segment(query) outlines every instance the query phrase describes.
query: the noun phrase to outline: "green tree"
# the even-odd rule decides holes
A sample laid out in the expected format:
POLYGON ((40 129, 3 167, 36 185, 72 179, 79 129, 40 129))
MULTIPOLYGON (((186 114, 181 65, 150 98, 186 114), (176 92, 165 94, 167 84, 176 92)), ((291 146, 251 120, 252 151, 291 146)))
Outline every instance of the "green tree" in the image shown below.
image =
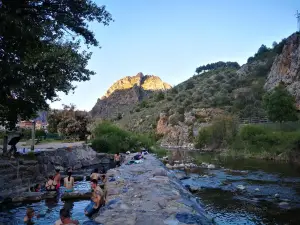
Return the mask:
POLYGON ((75 106, 74 105, 70 105, 70 106, 65 105, 63 110, 53 110, 49 112, 48 117, 48 129, 50 132, 57 133, 57 131, 60 135, 74 139, 80 140, 84 140, 85 136, 85 135, 89 133, 87 128, 89 123, 91 122, 91 119, 88 113, 84 111, 75 110, 75 106))
POLYGON ((270 120, 274 122, 279 122, 281 123, 285 121, 294 121, 298 119, 297 116, 297 112, 295 99, 285 88, 283 84, 280 84, 268 93, 265 94, 263 98, 264 107, 270 120))
POLYGON ((0 72, 1 76, 0 85, 0 124, 9 127, 14 128, 18 118, 26 120, 31 118, 37 111, 48 108, 47 100, 54 101, 58 99, 57 92, 60 91, 67 93, 75 88, 72 82, 88 81, 94 72, 86 68, 88 61, 92 54, 79 48, 83 40, 87 48, 91 46, 98 46, 98 42, 93 33, 89 28, 88 23, 94 21, 107 25, 112 19, 110 14, 106 11, 105 6, 98 6, 90 0, 26 0, 2 0, 0 4, 0 72))

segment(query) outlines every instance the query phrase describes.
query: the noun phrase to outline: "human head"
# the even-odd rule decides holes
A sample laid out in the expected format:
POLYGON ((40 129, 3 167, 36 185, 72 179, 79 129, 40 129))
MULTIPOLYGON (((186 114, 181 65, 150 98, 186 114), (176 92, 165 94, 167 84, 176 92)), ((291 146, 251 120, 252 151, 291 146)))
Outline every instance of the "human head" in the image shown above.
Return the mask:
POLYGON ((70 172, 67 173, 69 177, 72 175, 72 172, 68 171, 70 172))
POLYGON ((70 211, 68 209, 62 208, 60 211, 60 218, 62 222, 66 219, 70 218, 70 211))
POLYGON ((53 180, 55 178, 51 175, 50 174, 49 179, 53 180))
POLYGON ((42 186, 40 184, 36 184, 35 187, 37 189, 38 189, 42 186))
POLYGON ((55 169, 56 173, 59 173, 60 171, 60 169, 55 169))
POLYGON ((106 176, 104 173, 101 177, 103 181, 106 177, 106 176))
POLYGON ((94 171, 94 173, 98 173, 98 168, 95 168, 94 171))
POLYGON ((30 207, 28 208, 27 208, 26 212, 26 216, 29 218, 33 218, 34 216, 34 210, 30 207))
POLYGON ((119 152, 115 153, 119 156, 119 152))
POLYGON ((98 180, 94 179, 91 181, 91 186, 93 189, 97 187, 97 181, 98 180))

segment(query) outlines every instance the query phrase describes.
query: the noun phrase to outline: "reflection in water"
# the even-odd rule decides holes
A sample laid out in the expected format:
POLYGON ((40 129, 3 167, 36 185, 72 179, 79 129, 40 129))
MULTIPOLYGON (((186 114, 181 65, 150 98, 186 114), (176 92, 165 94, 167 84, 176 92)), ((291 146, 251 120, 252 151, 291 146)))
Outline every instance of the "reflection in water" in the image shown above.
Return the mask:
MULTIPOLYGON (((225 158, 215 154, 203 154, 192 152, 183 154, 175 151, 171 154, 174 160, 181 161, 180 156, 183 155, 185 159, 193 158, 200 166, 202 162, 211 163, 216 165, 216 169, 198 168, 187 171, 190 178, 182 180, 182 184, 191 186, 196 191, 195 195, 199 197, 204 204, 207 211, 215 220, 219 224, 278 224, 300 224, 300 173, 299 167, 285 163, 279 162, 250 159, 243 159, 225 158)), ((179 175, 184 171, 173 171, 179 175)), ((183 175, 177 177, 183 177, 183 175)))

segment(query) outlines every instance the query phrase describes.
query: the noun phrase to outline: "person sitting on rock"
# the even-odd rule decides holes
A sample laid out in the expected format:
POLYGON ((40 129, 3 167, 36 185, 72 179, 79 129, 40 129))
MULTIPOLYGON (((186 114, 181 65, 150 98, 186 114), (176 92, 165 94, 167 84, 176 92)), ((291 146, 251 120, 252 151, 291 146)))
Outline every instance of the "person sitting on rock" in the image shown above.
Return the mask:
POLYGON ((115 154, 114 157, 114 161, 116 165, 116 167, 119 167, 121 165, 120 162, 120 156, 119 152, 115 154))
POLYGON ((46 190, 49 191, 55 191, 56 189, 56 184, 54 180, 54 177, 53 176, 49 176, 49 178, 45 185, 46 190))
POLYGON ((55 170, 56 172, 54 179, 54 180, 56 184, 56 190, 60 190, 59 189, 61 185, 61 179, 60 170, 58 169, 55 170))
POLYGON ((98 184, 97 180, 95 179, 94 178, 91 182, 92 193, 91 202, 85 209, 85 215, 90 216, 91 216, 99 210, 102 205, 104 205, 103 191, 102 190, 98 184))
POLYGON ((143 158, 143 156, 142 152, 138 152, 138 155, 137 153, 134 157, 133 156, 134 160, 139 160, 143 158))
POLYGON ((65 192, 73 192, 74 181, 74 177, 72 177, 72 173, 70 172, 68 172, 68 177, 65 177, 64 180, 64 187, 66 188, 65 192))
POLYGON ((72 220, 70 214, 70 210, 65 208, 62 208, 60 211, 60 219, 56 221, 54 225, 61 225, 65 224, 72 225, 77 225, 80 223, 76 220, 72 220))
POLYGON ((95 179, 96 180, 100 179, 100 175, 97 168, 95 169, 94 170, 90 176, 91 181, 92 180, 95 179))
POLYGON ((24 218, 24 223, 28 225, 34 224, 33 220, 34 216, 35 213, 33 209, 29 207, 30 208, 27 208, 26 212, 26 216, 24 218))
POLYGON ((34 188, 35 193, 36 192, 40 192, 41 190, 41 185, 40 184, 36 184, 34 188))

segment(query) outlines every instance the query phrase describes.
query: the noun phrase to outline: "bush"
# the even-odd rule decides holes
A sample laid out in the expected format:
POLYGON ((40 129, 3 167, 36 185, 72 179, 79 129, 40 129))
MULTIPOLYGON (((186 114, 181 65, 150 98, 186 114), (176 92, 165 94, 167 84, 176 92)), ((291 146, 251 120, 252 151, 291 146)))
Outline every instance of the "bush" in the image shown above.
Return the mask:
POLYGON ((212 129, 209 127, 203 127, 205 128, 200 128, 199 131, 198 135, 195 140, 195 146, 197 149, 201 149, 201 148, 205 147, 206 144, 210 143, 210 139, 212 135, 212 129))
POLYGON ((155 99, 156 102, 160 102, 160 101, 164 100, 165 96, 166 95, 162 92, 160 92, 156 94, 155 99))
POLYGON ((150 135, 139 134, 135 134, 131 132, 123 130, 115 125, 111 123, 106 121, 99 124, 95 128, 92 133, 94 138, 92 141, 92 148, 99 152, 111 153, 131 151, 131 150, 143 147, 148 148, 156 144, 154 138, 150 135))
POLYGON ((176 113, 174 114, 169 117, 169 123, 174 126, 177 125, 178 125, 179 122, 184 122, 184 115, 182 114, 176 113))
POLYGON ((291 132, 279 131, 258 125, 246 125, 241 128, 239 133, 238 138, 241 142, 240 147, 241 148, 250 152, 255 153, 269 152, 277 155, 283 152, 287 152, 293 150, 299 151, 300 136, 300 132, 298 131, 291 132))
POLYGON ((230 116, 223 116, 218 118, 217 118, 213 121, 211 126, 204 128, 202 128, 195 140, 195 145, 201 147, 205 146, 203 145, 208 145, 214 148, 225 147, 229 146, 234 140, 237 134, 238 129, 238 125, 236 119, 230 116))

